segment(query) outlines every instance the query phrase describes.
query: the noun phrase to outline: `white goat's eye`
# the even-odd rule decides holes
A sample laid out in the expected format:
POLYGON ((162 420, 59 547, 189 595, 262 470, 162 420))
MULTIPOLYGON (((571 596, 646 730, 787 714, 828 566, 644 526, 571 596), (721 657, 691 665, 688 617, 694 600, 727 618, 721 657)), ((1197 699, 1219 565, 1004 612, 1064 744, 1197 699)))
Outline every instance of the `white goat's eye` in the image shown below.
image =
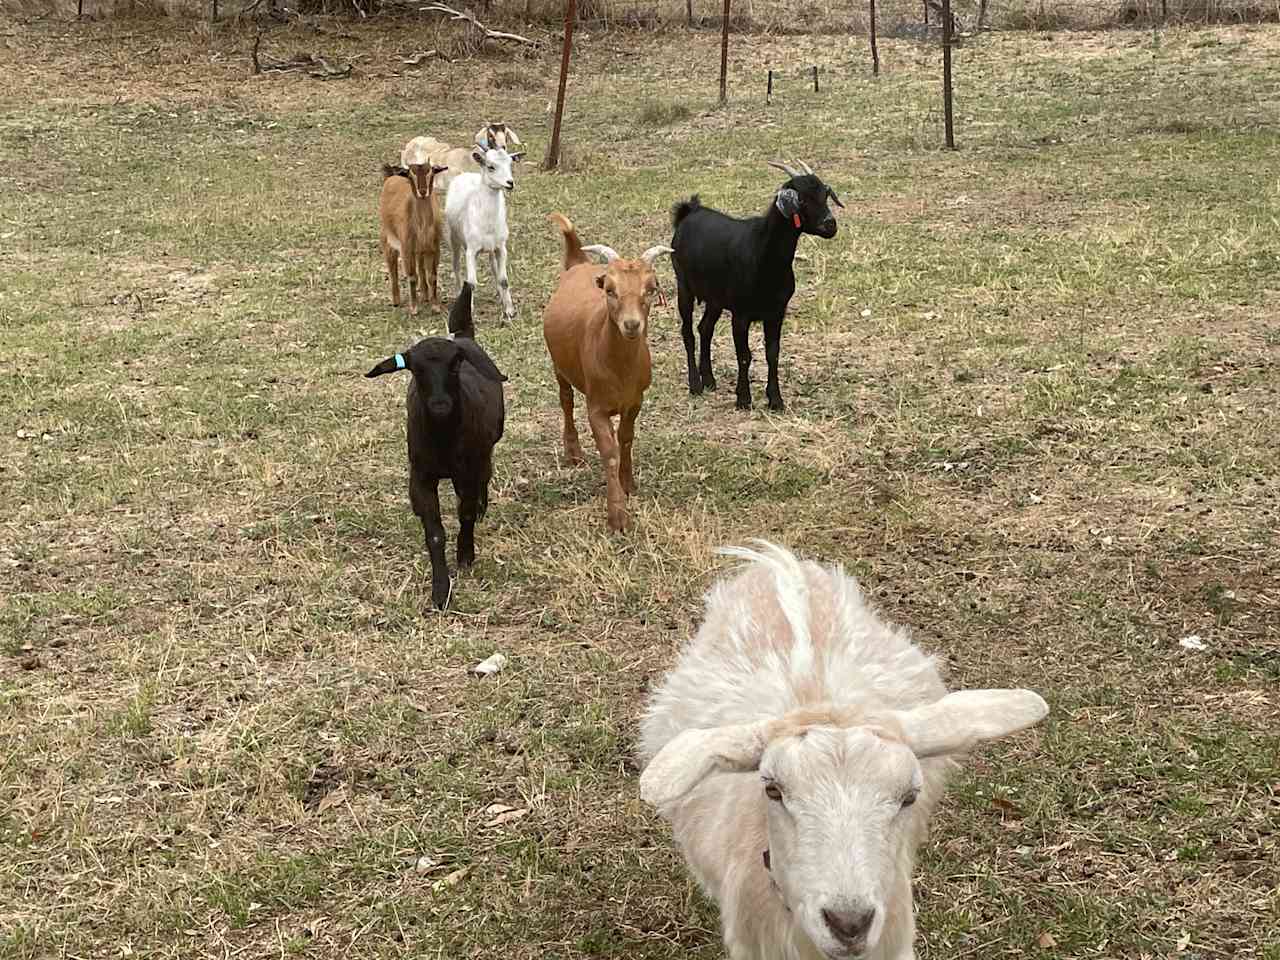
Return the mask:
POLYGON ((916 802, 919 792, 913 789, 907 792, 903 797, 901 803, 902 808, 908 807, 912 805, 916 802))
POLYGON ((769 781, 765 786, 765 795, 771 800, 781 802, 783 794, 781 788, 775 783, 769 781))

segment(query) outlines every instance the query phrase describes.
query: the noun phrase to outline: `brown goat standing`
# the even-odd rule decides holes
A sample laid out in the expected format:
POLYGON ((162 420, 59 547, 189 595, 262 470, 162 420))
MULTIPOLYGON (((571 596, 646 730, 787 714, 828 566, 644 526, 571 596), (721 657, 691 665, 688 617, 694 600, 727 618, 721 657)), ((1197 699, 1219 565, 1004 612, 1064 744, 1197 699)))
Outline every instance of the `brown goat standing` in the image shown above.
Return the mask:
POLYGON ((563 440, 565 461, 577 465, 585 461, 574 421, 574 387, 585 396, 590 427, 605 469, 609 528, 618 532, 629 525, 625 498, 636 491, 632 462, 633 429, 651 378, 651 361, 647 338, 647 321, 657 287, 653 263, 658 256, 672 253, 670 246, 653 246, 635 260, 623 259, 609 247, 601 245, 582 247, 573 224, 561 213, 551 213, 548 218, 562 231, 565 247, 560 281, 544 312, 544 335, 554 366, 564 420, 563 440), (585 252, 597 252, 607 257, 607 266, 591 263, 585 252), (611 418, 619 417, 616 433, 611 418))
POLYGON ((416 313, 420 304, 428 298, 434 308, 440 309, 437 279, 441 234, 440 222, 442 215, 434 188, 435 176, 447 168, 438 165, 414 163, 407 168, 407 175, 400 169, 387 165, 382 166, 384 179, 380 199, 380 243, 389 274, 392 306, 401 306, 398 263, 402 257, 411 288, 411 313, 416 313))

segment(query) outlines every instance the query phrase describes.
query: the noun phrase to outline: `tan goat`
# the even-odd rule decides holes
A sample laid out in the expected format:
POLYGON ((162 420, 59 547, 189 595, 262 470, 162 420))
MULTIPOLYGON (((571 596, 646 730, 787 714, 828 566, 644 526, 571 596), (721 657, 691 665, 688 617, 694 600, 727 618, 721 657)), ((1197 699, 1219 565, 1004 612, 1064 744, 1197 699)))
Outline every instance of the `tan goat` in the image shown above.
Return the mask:
POLYGON ((502 122, 489 122, 476 133, 473 147, 457 147, 429 136, 419 136, 408 141, 402 151, 401 165, 408 166, 411 158, 425 157, 428 162, 448 168, 438 179, 438 186, 445 191, 450 183, 459 173, 479 171, 479 167, 472 157, 474 146, 478 145, 485 149, 498 148, 511 151, 511 147, 522 144, 516 131, 502 122))
POLYGON ((434 308, 440 308, 437 280, 442 218, 438 197, 434 192, 434 179, 445 167, 427 163, 411 163, 406 169, 383 165, 384 180, 380 198, 380 244, 389 274, 392 306, 401 306, 398 265, 402 258, 411 289, 410 313, 415 313, 422 302, 428 298, 434 308))
POLYGON ((576 465, 585 461, 574 422, 574 388, 585 396, 590 427, 605 469, 609 528, 618 532, 629 525, 625 498, 636 491, 632 462, 633 429, 651 378, 651 361, 647 338, 647 319, 658 287, 653 265, 658 256, 673 252, 663 244, 649 248, 636 260, 623 259, 609 247, 601 245, 582 247, 573 224, 563 214, 553 213, 547 218, 558 225, 564 237, 564 258, 559 283, 544 311, 544 335, 554 366, 564 419, 563 440, 565 461, 576 465), (601 253, 608 261, 604 267, 590 262, 585 252, 601 253), (612 418, 619 417, 616 434, 612 418))

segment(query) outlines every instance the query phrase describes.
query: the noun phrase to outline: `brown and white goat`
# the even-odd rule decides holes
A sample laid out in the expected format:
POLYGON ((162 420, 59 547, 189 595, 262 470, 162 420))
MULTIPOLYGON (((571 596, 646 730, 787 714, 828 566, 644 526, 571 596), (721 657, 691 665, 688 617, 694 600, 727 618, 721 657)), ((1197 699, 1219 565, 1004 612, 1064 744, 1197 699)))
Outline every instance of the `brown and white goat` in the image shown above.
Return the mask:
POLYGON ((415 162, 404 168, 383 165, 384 180, 380 198, 380 244, 389 275, 392 305, 401 306, 398 265, 402 258, 411 289, 410 313, 416 313, 419 305, 428 298, 435 309, 441 307, 437 283, 442 214, 434 187, 435 176, 446 168, 429 163, 415 162))
POLYGON ((559 283, 544 311, 544 335, 554 368, 564 420, 563 434, 564 458, 570 464, 585 462, 574 420, 574 388, 585 395, 589 424, 605 469, 609 529, 620 531, 629 525, 625 498, 636 491, 632 461, 633 429, 651 378, 651 360, 647 338, 648 316, 658 288, 653 263, 659 255, 672 253, 671 248, 660 244, 647 249, 637 260, 625 259, 603 244, 582 247, 572 222, 561 213, 551 213, 548 218, 559 226, 564 238, 563 265, 559 283), (590 262, 585 253, 600 253, 608 262, 603 266, 590 262), (620 419, 615 433, 613 419, 616 415, 620 419))

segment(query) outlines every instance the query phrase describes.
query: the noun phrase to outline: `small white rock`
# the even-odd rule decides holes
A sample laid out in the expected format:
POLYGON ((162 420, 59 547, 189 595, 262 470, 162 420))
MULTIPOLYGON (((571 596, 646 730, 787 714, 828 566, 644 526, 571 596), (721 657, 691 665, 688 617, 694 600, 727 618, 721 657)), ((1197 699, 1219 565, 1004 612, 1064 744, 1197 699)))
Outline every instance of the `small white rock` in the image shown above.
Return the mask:
POLYGON ((486 676, 496 674, 504 668, 507 662, 507 658, 502 653, 495 653, 471 668, 471 673, 480 676, 486 676))
POLYGON ((1181 647, 1188 650, 1202 651, 1207 649, 1207 646, 1199 635, 1192 634, 1182 638, 1179 642, 1181 647))

